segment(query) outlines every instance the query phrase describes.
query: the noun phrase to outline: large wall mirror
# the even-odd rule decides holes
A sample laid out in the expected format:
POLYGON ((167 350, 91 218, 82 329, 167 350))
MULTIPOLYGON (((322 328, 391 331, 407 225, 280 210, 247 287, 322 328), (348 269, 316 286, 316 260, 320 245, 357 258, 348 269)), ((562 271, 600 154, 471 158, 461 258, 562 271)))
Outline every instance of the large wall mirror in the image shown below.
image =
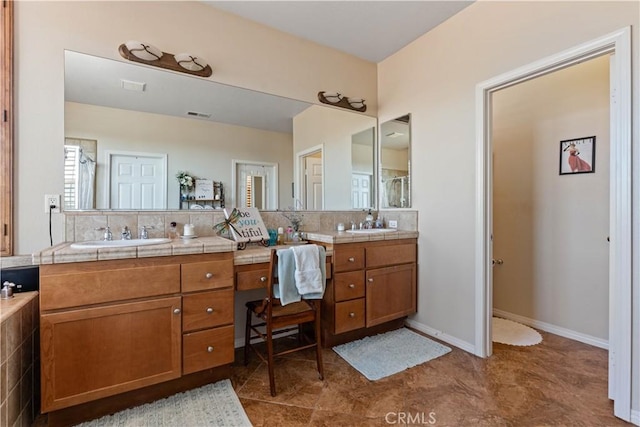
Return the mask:
MULTIPOLYGON (((353 147, 369 136, 369 146, 375 148, 375 131, 377 121, 374 117, 230 86, 200 78, 130 63, 65 50, 65 192, 74 195, 67 202, 67 209, 177 209, 182 206, 177 174, 184 171, 195 177, 223 183, 226 207, 251 205, 268 209, 287 209, 292 206, 302 207, 300 189, 304 184, 298 173, 297 154, 310 146, 323 145, 320 161, 320 185, 315 206, 303 206, 307 209, 341 210, 359 208, 368 200, 353 203, 352 174, 370 173, 374 184, 374 148, 368 162, 353 147), (86 173, 80 167, 80 159, 93 166, 93 174, 86 173), (95 147, 88 150, 86 141, 94 141, 95 147), (75 169, 76 176, 68 172, 75 169)), ((369 205, 377 200, 373 185, 369 205)))
POLYGON ((410 152, 411 135, 410 126, 410 115, 408 114, 380 124, 380 207, 384 209, 395 208, 411 208, 410 152))

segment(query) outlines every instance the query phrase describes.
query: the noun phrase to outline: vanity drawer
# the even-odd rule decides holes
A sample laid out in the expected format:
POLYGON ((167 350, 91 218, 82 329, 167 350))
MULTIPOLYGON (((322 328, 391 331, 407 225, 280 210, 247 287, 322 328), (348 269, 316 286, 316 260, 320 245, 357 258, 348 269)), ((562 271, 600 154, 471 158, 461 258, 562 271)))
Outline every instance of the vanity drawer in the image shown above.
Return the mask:
POLYGON ((269 263, 257 264, 237 267, 236 280, 236 289, 240 291, 254 289, 265 288, 268 276, 269 269, 268 268, 269 263))
POLYGON ((228 287, 233 287, 234 272, 233 267, 233 259, 224 259, 222 260, 216 260, 182 264, 181 270, 182 288, 182 292, 188 292, 212 289, 228 287))
POLYGON ((190 333, 183 335, 183 375, 234 362, 234 329, 233 325, 227 326, 190 333))
POLYGON ((354 300, 341 302, 335 304, 335 329, 334 333, 338 334, 365 327, 365 302, 364 298, 354 300))
POLYGON ((365 251, 364 247, 343 248, 343 247, 336 246, 334 249, 333 259, 334 263, 334 270, 336 273, 346 271, 350 271, 363 269, 365 265, 365 251))
POLYGON ((363 270, 358 271, 337 273, 334 279, 334 298, 336 302, 351 300, 357 298, 361 298, 365 296, 365 274, 363 270))
POLYGON ((233 323, 234 319, 234 293, 233 289, 228 289, 224 290, 212 291, 191 294, 183 296, 182 304, 183 314, 183 331, 190 331, 233 323))
POLYGON ((44 265, 40 267, 40 307, 43 311, 150 297, 180 293, 180 264, 159 265, 151 261, 114 260, 97 263, 79 263, 44 265))
POLYGON ((378 246, 367 247, 366 252, 366 264, 367 268, 372 268, 403 264, 412 263, 416 262, 417 250, 417 245, 414 243, 378 246))

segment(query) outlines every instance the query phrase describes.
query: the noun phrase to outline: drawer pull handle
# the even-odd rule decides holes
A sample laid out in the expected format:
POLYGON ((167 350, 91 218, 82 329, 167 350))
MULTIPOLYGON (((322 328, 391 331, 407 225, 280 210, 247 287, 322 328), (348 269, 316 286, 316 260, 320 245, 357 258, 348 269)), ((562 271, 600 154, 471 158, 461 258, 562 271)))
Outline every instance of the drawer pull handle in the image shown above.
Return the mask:
POLYGON ((349 315, 350 318, 354 318, 355 317, 355 313, 354 312, 350 312, 349 315))
POLYGON ((181 313, 181 309, 179 308, 175 308, 173 311, 174 314, 179 314, 181 313))
POLYGON ((214 312, 214 309, 210 307, 209 306, 206 310, 207 313, 210 314, 214 312))
POLYGON ((213 273, 207 272, 205 275, 205 276, 207 279, 211 279, 213 277, 213 273))
POLYGON ((352 289, 355 288, 355 284, 352 283, 347 286, 352 289))
POLYGON ((351 257, 347 260, 350 262, 355 262, 355 258, 353 257, 351 257))
POLYGON ((212 346, 208 346, 207 348, 207 352, 210 353, 212 353, 214 351, 214 347, 212 346))
POLYGON ((368 281, 370 282, 374 282, 374 279, 373 278, 369 278, 368 281))
POLYGON ((261 278, 260 276, 260 282, 265 282, 267 281, 267 277, 266 276, 262 276, 261 278))

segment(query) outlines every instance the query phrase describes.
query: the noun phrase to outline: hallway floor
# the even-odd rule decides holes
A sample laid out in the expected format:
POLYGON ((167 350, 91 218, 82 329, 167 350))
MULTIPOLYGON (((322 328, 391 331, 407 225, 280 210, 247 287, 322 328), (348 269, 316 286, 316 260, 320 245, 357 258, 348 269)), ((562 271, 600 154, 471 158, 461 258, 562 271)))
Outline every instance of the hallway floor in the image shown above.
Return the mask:
POLYGON ((607 399, 607 351, 541 331, 543 343, 530 347, 516 347, 494 343, 494 355, 488 359, 481 359, 456 348, 446 355, 382 380, 371 382, 354 369, 330 349, 323 350, 325 381, 317 379, 314 351, 293 353, 275 360, 277 397, 270 397, 266 365, 253 353, 248 367, 243 366, 243 349, 238 349, 232 377, 233 384, 246 412, 254 426, 369 426, 392 425, 485 426, 604 426, 631 425, 613 417, 613 403, 607 399))

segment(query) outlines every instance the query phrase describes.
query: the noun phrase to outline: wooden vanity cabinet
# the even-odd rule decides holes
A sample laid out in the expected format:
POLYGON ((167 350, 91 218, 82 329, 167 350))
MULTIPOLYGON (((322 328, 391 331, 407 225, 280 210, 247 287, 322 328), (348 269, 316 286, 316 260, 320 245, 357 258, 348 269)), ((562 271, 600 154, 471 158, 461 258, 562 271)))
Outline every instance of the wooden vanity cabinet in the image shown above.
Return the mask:
POLYGON ((233 362, 234 347, 233 328, 233 253, 221 253, 45 265, 40 266, 40 328, 42 413, 56 411, 154 385, 177 381, 186 374, 233 362))
POLYGON ((326 347, 375 333, 389 322, 396 321, 416 312, 417 302, 416 290, 417 286, 417 246, 416 239, 401 239, 355 243, 335 244, 333 248, 334 270, 333 279, 329 283, 323 302, 323 338, 326 347))

